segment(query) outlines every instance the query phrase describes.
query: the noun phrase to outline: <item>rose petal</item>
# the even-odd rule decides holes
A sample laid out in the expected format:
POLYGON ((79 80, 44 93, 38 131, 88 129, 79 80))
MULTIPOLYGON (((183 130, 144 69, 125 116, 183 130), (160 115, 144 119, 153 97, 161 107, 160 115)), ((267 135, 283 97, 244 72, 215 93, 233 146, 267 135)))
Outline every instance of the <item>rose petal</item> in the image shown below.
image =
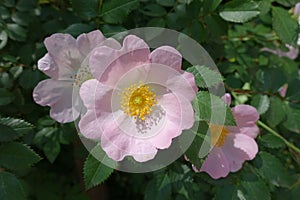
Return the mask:
POLYGON ((100 43, 101 44, 97 46, 106 46, 117 50, 121 49, 122 46, 121 45, 118 41, 112 38, 109 38, 107 39, 100 43))
POLYGON ((194 81, 194 77, 191 73, 185 72, 184 73, 176 76, 176 75, 173 76, 169 78, 166 82, 166 87, 172 91, 173 93, 182 95, 183 96, 187 99, 191 101, 194 99, 198 90, 196 86, 194 81))
POLYGON ((103 130, 102 132, 101 128, 98 128, 99 126, 96 114, 96 112, 92 110, 88 110, 81 118, 78 125, 80 131, 84 137, 88 138, 89 139, 98 139, 101 137, 103 130))
POLYGON ((43 106, 51 106, 50 115, 51 117, 59 122, 64 123, 70 122, 74 120, 74 117, 78 118, 78 111, 76 111, 75 106, 73 109, 72 98, 72 82, 70 81, 64 81, 48 79, 47 80, 41 81, 35 88, 33 92, 33 98, 35 102, 43 106))
POLYGON ((157 152, 157 149, 150 144, 146 142, 144 141, 146 140, 136 139, 136 138, 126 134, 120 129, 119 128, 118 124, 114 122, 112 122, 109 127, 105 130, 101 138, 101 145, 103 149, 107 154, 108 156, 114 160, 119 161, 123 160, 125 156, 129 155, 133 156, 136 161, 140 162, 144 162, 150 160, 154 158, 157 152))
POLYGON ((230 127, 230 131, 236 133, 242 133, 247 135, 253 138, 255 138, 259 132, 259 130, 256 124, 259 118, 259 114, 255 108, 251 106, 247 105, 239 105, 232 108, 232 113, 235 118, 237 126, 238 127, 230 127))
POLYGON ((101 82, 110 86, 114 86, 119 79, 126 73, 131 69, 135 67, 148 62, 148 57, 150 52, 149 48, 145 42, 141 39, 133 35, 129 35, 124 39, 123 43, 123 47, 119 50, 114 49, 107 47, 100 47, 95 49, 92 53, 90 59, 90 65, 91 71, 95 78, 101 82))
POLYGON ((246 159, 246 160, 250 160, 254 159, 258 151, 258 147, 257 144, 254 139, 244 134, 235 134, 233 142, 234 142, 234 147, 240 149, 244 151, 248 156, 246 159))
POLYGON ((51 107, 50 112, 50 116, 57 121, 61 123, 66 123, 71 122, 78 118, 80 113, 72 103, 72 90, 67 90, 59 101, 52 106, 51 107), (71 100, 71 104, 70 102, 71 100))
POLYGON ((229 107, 231 103, 231 95, 228 93, 227 93, 223 95, 222 98, 229 107))
POLYGON ((205 161, 201 167, 200 172, 207 172, 212 178, 217 179, 222 177, 226 177, 229 173, 229 164, 226 158, 226 157, 221 149, 217 147, 214 147, 208 155, 205 161))
MULTIPOLYGON (((240 149, 235 147, 235 142, 234 142, 236 137, 239 137, 239 134, 234 134, 236 135, 231 134, 226 137, 226 139, 224 145, 222 146, 222 150, 226 157, 229 163, 230 170, 231 172, 235 172, 241 169, 242 165, 245 160, 249 160, 249 157, 247 153, 240 149)), ((253 140, 252 138, 249 139, 253 140)))
POLYGON ((79 128, 82 134, 86 137, 92 139, 96 139, 100 138, 105 128, 105 124, 106 118, 112 114, 111 103, 112 90, 108 87, 101 84, 96 79, 92 79, 83 83, 80 89, 80 95, 82 99, 83 103, 88 110, 82 117, 79 123, 79 128))
POLYGON ((87 56, 91 51, 92 50, 98 45, 105 40, 105 38, 102 33, 98 30, 96 30, 91 32, 90 32, 86 34, 85 33, 78 36, 76 43, 77 47, 82 54, 83 56, 87 56))
POLYGON ((66 75, 61 75, 61 69, 66 68, 68 68, 68 70, 76 72, 77 69, 80 68, 82 62, 84 58, 80 53, 76 45, 76 41, 71 35, 67 34, 56 33, 45 39, 44 43, 47 49, 49 54, 53 59, 55 62, 59 67, 59 72, 60 76, 64 76, 66 75))
POLYGON ((150 55, 151 63, 155 63, 165 65, 173 68, 178 71, 181 71, 182 56, 181 55, 175 48, 168 46, 161 46, 153 51, 150 55))
POLYGON ((112 88, 105 86, 95 79, 91 79, 86 81, 82 84, 82 85, 80 89, 80 95, 83 102, 85 106, 89 109, 93 109, 98 110, 102 112, 112 112, 111 109, 111 102, 112 88))
MULTIPOLYGON (((70 90, 71 92, 72 90, 72 82, 70 81, 63 81, 57 80, 48 79, 41 81, 34 89, 33 94, 33 98, 36 103, 41 105, 44 106, 51 106, 58 102, 65 93, 66 92, 70 90)), ((72 104, 72 101, 70 101, 70 104, 72 104)))
POLYGON ((164 127, 160 130, 158 134, 148 139, 150 143, 154 146, 160 149, 164 149, 169 147, 172 143, 172 139, 180 135, 183 129, 188 129, 192 127, 194 122, 194 112, 192 108, 191 103, 182 96, 178 97, 171 93, 159 97, 158 104, 165 110, 166 116, 166 123, 164 127))
POLYGON ((48 53, 46 55, 40 59, 39 58, 38 65, 38 69, 40 70, 47 75, 52 78, 56 79, 58 76, 58 67, 54 61, 48 53))

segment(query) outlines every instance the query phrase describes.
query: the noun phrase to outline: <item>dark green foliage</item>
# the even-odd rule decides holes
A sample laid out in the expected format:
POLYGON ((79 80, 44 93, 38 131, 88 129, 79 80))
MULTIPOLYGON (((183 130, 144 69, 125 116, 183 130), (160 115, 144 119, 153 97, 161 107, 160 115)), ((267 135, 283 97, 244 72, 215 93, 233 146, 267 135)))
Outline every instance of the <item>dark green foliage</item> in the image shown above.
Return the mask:
POLYGON ((25 199, 50 200, 57 199, 88 200, 85 190, 104 183, 110 199, 198 199, 257 199, 261 200, 278 199, 287 199, 298 200, 300 195, 299 154, 286 143, 292 143, 299 149, 300 119, 299 56, 293 60, 261 50, 265 47, 276 50, 288 51, 286 44, 296 47, 299 31, 298 16, 293 15, 293 8, 298 1, 293 0, 135 0, 0 0, 0 7, 0 200, 20 200, 25 199), (104 160, 112 166, 117 164, 110 160, 102 149, 97 145, 93 151, 98 157, 89 156, 80 141, 74 123, 60 124, 49 117, 49 108, 35 104, 32 97, 32 91, 39 82, 48 77, 37 69, 37 61, 47 52, 42 41, 53 33, 68 33, 75 37, 79 35, 99 28, 106 37, 131 29, 145 26, 170 28, 186 34, 202 45, 212 57, 220 72, 216 71, 211 66, 193 65, 184 61, 183 68, 194 75, 199 92, 193 103, 196 113, 195 118, 200 127, 184 131, 183 134, 192 134, 195 138, 191 145, 185 153, 189 163, 183 157, 160 171, 142 174, 130 174, 117 171, 100 162, 104 160), (256 140, 259 146, 259 153, 253 161, 247 161, 240 171, 229 174, 226 178, 214 180, 204 173, 194 173, 191 167, 191 162, 199 170, 206 157, 199 155, 202 147, 209 151, 209 142, 206 137, 209 123, 231 126, 236 124, 229 108, 220 97, 222 94, 215 95, 208 93, 210 89, 218 87, 223 82, 227 92, 233 93, 232 106, 242 103, 254 106, 260 114, 260 120, 280 134, 286 141, 267 130, 260 129, 260 133, 256 140), (282 96, 278 92, 283 85, 288 85, 286 94, 282 96))

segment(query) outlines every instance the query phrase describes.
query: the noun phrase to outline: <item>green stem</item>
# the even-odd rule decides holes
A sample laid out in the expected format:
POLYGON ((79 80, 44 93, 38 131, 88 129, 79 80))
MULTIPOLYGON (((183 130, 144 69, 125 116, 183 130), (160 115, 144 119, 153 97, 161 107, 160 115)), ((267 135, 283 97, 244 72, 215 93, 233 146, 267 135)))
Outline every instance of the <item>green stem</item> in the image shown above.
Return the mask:
POLYGON ((257 124, 275 136, 281 139, 288 147, 296 152, 300 155, 300 149, 298 148, 294 145, 288 141, 282 136, 271 128, 264 123, 260 121, 258 121, 257 124))
POLYGON ((101 16, 101 10, 103 2, 103 0, 99 0, 98 9, 98 15, 96 19, 97 26, 98 30, 100 28, 100 24, 101 18, 100 20, 101 16))
POLYGON ((102 5, 103 1, 104 0, 99 0, 98 13, 100 15, 102 5))

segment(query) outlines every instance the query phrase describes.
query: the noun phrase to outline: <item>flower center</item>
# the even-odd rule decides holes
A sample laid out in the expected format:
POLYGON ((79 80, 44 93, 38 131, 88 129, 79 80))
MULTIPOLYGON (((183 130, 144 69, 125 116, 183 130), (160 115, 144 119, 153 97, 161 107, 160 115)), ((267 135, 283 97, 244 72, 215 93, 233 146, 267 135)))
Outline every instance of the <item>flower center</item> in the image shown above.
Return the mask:
POLYGON ((73 86, 81 87, 82 83, 88 80, 93 78, 93 77, 88 66, 86 66, 79 68, 79 69, 75 75, 74 74, 74 79, 73 86))
POLYGON ((147 86, 140 82, 139 84, 133 84, 127 88, 124 89, 120 94, 122 97, 121 102, 121 106, 124 112, 125 113, 129 116, 133 116, 135 119, 138 118, 145 121, 145 117, 150 114, 154 105, 157 104, 156 95, 154 92, 152 92, 149 86, 147 86))
POLYGON ((209 126, 210 132, 212 145, 215 145, 219 147, 223 146, 224 143, 227 136, 229 132, 225 127, 221 125, 216 125, 212 124, 210 125, 209 126))

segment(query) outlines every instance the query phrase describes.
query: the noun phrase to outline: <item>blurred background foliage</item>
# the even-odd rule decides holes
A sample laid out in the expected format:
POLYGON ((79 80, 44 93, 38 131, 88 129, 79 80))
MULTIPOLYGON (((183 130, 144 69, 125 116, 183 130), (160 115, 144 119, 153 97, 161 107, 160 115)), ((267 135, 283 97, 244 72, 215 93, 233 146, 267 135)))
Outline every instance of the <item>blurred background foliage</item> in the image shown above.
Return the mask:
POLYGON ((129 174, 117 171, 113 172, 108 170, 104 175, 92 168, 102 164, 86 164, 85 170, 92 171, 94 180, 85 171, 87 188, 100 184, 108 176, 112 173, 110 177, 96 194, 111 199, 257 199, 300 199, 300 180, 299 171, 300 161, 299 152, 287 147, 285 143, 293 143, 296 147, 300 147, 300 101, 299 57, 293 60, 263 51, 263 47, 288 51, 286 44, 296 47, 299 30, 298 17, 293 14, 293 8, 298 1, 294 0, 0 0, 0 7, 0 163, 0 200, 38 199, 66 199, 79 200, 92 198, 90 192, 86 192, 82 176, 82 164, 88 154, 80 142, 74 124, 60 124, 49 118, 49 108, 36 105, 32 98, 32 91, 38 82, 46 78, 37 68, 37 62, 46 52, 43 42, 44 38, 56 32, 68 33, 75 36, 98 28, 108 37, 128 29, 148 26, 169 28, 185 33, 200 43, 209 53, 217 65, 224 78, 226 89, 234 95, 235 103, 245 103, 255 106, 261 115, 261 121, 282 135, 285 139, 281 139, 262 129, 257 141, 259 145, 260 152, 254 161, 245 163, 241 171, 230 174, 226 179, 214 180, 204 173, 196 174, 192 172, 190 164, 181 159, 164 169, 156 172, 144 174, 129 174), (284 85, 289 86, 284 97, 277 92, 284 85))

